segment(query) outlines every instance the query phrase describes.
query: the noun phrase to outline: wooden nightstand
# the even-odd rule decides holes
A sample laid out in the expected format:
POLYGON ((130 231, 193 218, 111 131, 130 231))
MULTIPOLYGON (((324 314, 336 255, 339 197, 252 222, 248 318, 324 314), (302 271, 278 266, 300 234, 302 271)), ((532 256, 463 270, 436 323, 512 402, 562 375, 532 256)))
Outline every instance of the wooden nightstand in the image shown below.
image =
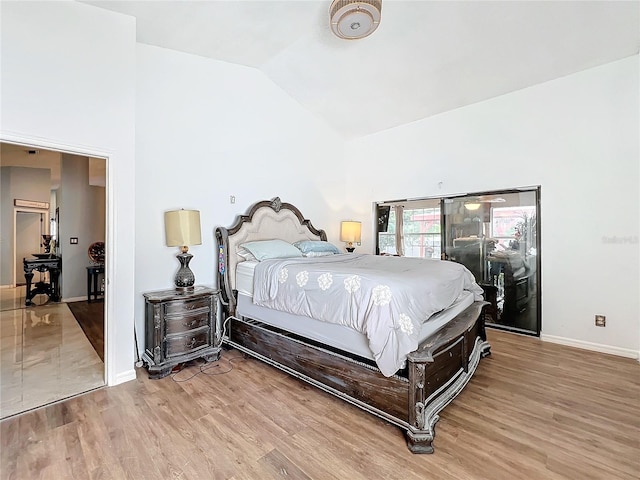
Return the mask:
POLYGON ((180 291, 175 289, 144 293, 146 304, 146 319, 145 350, 141 358, 148 368, 150 378, 161 378, 167 375, 179 364, 198 358, 204 358, 207 362, 219 359, 221 347, 221 329, 218 323, 217 307, 219 290, 197 285, 191 290, 180 291))

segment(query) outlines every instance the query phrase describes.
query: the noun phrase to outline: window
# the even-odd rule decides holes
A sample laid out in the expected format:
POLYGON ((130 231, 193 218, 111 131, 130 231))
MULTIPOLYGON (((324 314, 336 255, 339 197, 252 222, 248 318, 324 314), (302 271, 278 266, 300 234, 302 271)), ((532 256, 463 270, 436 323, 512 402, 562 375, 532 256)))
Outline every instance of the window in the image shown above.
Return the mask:
POLYGON ((440 258, 441 252, 441 214, 439 201, 406 201, 401 204, 378 205, 378 253, 383 254, 427 258, 440 258))
POLYGON ((427 258, 440 258, 441 249, 440 208, 430 208, 404 209, 403 216, 403 238, 404 256, 427 258))
MULTIPOLYGON (((399 253, 396 247, 396 214, 395 209, 386 208, 386 224, 384 230, 379 229, 378 238, 378 244, 379 254, 395 255, 399 253)), ((380 222, 380 211, 379 213, 379 224, 380 222)))

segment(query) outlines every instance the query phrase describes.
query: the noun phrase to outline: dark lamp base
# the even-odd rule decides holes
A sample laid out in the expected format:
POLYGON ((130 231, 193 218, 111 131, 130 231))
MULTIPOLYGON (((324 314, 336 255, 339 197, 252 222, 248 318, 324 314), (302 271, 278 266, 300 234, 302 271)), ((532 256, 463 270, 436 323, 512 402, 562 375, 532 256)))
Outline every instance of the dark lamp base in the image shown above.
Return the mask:
POLYGON ((195 277, 193 273, 189 267, 189 262, 193 256, 188 253, 181 253, 176 255, 181 265, 178 271, 175 276, 175 285, 178 290, 182 290, 193 289, 195 281, 195 277))

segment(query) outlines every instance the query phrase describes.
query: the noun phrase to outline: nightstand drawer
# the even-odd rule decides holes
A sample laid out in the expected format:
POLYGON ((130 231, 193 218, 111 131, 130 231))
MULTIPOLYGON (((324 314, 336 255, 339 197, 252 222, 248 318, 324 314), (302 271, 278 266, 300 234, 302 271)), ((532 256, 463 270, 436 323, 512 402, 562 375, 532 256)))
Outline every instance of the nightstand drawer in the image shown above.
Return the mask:
POLYGON ((186 315, 169 316, 165 317, 166 324, 165 329, 167 335, 185 332, 209 325, 210 321, 210 309, 207 307, 192 312, 186 315))
POLYGON ((169 358, 174 356, 186 354, 208 345, 209 327, 205 327, 201 329, 193 331, 186 335, 172 336, 166 338, 166 357, 169 358))
POLYGON ((190 300, 168 302, 163 305, 165 310, 165 315, 180 314, 187 314, 191 311, 203 308, 210 308, 210 304, 211 300, 207 297, 208 298, 201 298, 190 300))

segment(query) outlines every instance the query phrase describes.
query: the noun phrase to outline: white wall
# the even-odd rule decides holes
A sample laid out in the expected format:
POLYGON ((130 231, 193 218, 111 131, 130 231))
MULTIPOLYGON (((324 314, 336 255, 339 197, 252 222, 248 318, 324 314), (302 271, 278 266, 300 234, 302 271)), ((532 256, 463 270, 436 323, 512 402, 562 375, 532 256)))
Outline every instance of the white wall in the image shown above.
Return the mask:
POLYGON ((91 261, 88 255, 88 251, 91 244, 98 241, 105 242, 105 204, 104 200, 96 198, 96 188, 104 194, 104 188, 89 186, 89 158, 67 154, 62 154, 61 181, 58 190, 59 224, 59 244, 62 257, 62 270, 61 281, 63 301, 72 301, 83 300, 87 298, 87 272, 86 267, 90 265, 91 261), (70 244, 70 237, 78 238, 78 244, 70 244))
POLYGON ((217 225, 228 226, 254 202, 276 196, 299 207, 304 215, 337 240, 340 216, 335 213, 344 207, 340 202, 344 198, 343 143, 335 133, 305 110, 256 69, 140 44, 137 48, 136 175, 136 226, 135 265, 136 326, 141 350, 144 330, 144 305, 143 292, 174 287, 173 278, 179 266, 176 256, 178 249, 165 246, 163 215, 166 210, 183 208, 200 210, 203 244, 189 249, 194 256, 190 264, 198 284, 214 285, 217 256, 215 251, 214 230, 217 225), (236 196, 236 204, 230 204, 230 195, 236 196))
POLYGON ((1 35, 1 52, 0 139, 98 157, 108 157, 107 220, 110 226, 107 241, 107 272, 109 279, 106 302, 107 314, 107 382, 115 384, 135 377, 133 330, 134 270, 133 248, 134 242, 135 120, 135 22, 133 18, 80 3, 61 1, 57 2, 2 2, 1 35))
MULTIPOLYGON (((348 181, 349 201, 362 209, 357 213, 371 231, 371 202, 400 198, 433 196, 541 184, 542 278, 542 322, 543 338, 629 355, 637 355, 639 348, 640 315, 639 302, 639 248, 638 243, 640 207, 639 180, 639 67, 638 56, 628 58, 351 142, 346 148, 351 167, 348 181), (607 327, 594 326, 594 314, 607 315, 607 327), (371 170, 370 165, 379 165, 381 170, 371 170)), ((373 250, 373 240, 369 235, 365 248, 373 250)))

